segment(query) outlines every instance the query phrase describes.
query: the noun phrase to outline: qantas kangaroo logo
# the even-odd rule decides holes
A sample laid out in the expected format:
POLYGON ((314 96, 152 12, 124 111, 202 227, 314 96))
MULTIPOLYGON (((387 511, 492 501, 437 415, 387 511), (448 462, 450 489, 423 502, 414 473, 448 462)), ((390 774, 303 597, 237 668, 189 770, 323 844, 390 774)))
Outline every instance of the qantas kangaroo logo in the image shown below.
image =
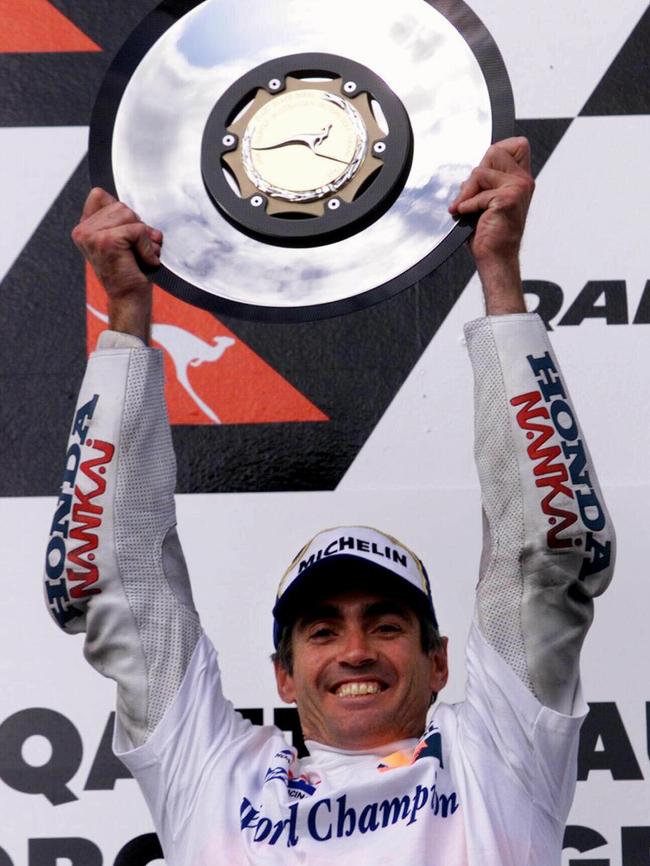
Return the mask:
MULTIPOLYGON (((162 350, 165 376, 165 393, 170 423, 174 425, 205 425, 260 424, 283 422, 328 422, 328 417, 324 413, 240 338, 214 316, 166 293, 153 284, 153 309, 152 342, 162 350)), ((88 354, 94 351, 98 338, 108 323, 105 293, 89 265, 86 269, 86 337, 88 354)))
MULTIPOLYGON (((172 359, 178 381, 194 402, 214 424, 220 424, 221 420, 215 411, 197 394, 189 380, 188 369, 219 360, 227 349, 234 345, 235 340, 228 336, 215 336, 212 343, 204 341, 190 332, 176 325, 153 323, 152 328, 152 338, 168 352, 172 359)), ((87 309, 104 324, 108 324, 108 317, 88 303, 87 309)))

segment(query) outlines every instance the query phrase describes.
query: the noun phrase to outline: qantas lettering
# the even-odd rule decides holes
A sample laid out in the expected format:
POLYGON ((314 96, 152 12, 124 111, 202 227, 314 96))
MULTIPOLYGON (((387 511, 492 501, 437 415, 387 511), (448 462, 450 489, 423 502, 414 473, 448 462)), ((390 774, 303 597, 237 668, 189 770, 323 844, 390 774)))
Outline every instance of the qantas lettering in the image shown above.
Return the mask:
POLYGON ((370 543, 366 540, 349 536, 336 539, 323 548, 313 553, 306 559, 300 562, 298 572, 300 573, 325 557, 330 556, 338 552, 343 552, 348 549, 355 549, 364 552, 369 552, 378 557, 389 559, 393 562, 407 568, 407 556, 398 550, 387 545, 380 549, 375 542, 370 543))
POLYGON ((613 326, 650 324, 650 280, 646 280, 633 318, 629 308, 637 295, 641 284, 630 285, 624 280, 589 280, 570 303, 559 320, 553 324, 553 320, 562 312, 565 301, 570 297, 571 292, 565 292, 559 284, 546 280, 528 280, 523 282, 525 294, 538 298, 535 311, 542 319, 548 331, 552 331, 554 326, 578 326, 589 320, 604 320, 604 324, 613 326))
POLYGON ((526 392, 510 400, 511 405, 517 409, 516 420, 529 441, 527 453, 534 466, 535 485, 546 492, 540 504, 551 526, 546 534, 550 549, 564 549, 583 545, 586 554, 580 575, 581 579, 608 566, 611 553, 611 542, 601 544, 593 535, 605 528, 606 520, 605 513, 594 489, 587 468, 587 454, 579 434, 576 420, 558 371, 547 351, 539 359, 528 355, 527 360, 538 382, 539 390, 526 392), (574 531, 568 535, 563 534, 577 522, 579 517, 587 532, 579 535, 574 531))

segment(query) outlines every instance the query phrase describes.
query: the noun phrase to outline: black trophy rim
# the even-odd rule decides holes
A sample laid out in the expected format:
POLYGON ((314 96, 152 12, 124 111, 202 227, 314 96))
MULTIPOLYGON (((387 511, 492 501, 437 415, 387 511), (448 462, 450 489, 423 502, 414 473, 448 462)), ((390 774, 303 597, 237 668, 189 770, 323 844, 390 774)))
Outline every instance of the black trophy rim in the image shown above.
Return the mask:
MULTIPOLYGON (((247 320, 281 323, 310 321, 347 314, 372 306, 397 294, 429 275, 463 245, 473 232, 477 220, 473 218, 460 218, 454 228, 432 251, 403 273, 365 292, 342 299, 319 304, 290 307, 284 306, 261 306, 232 300, 199 288, 163 265, 147 274, 156 284, 180 299, 214 314, 223 314, 247 320)), ((170 27, 205 0, 163 0, 136 27, 116 54, 101 85, 92 111, 89 135, 89 170, 92 185, 102 187, 113 195, 117 193, 111 157, 113 131, 121 100, 131 77, 148 51, 170 27)), ((515 128, 515 111, 513 91, 503 57, 489 31, 473 10, 462 0, 422 0, 442 14, 459 32, 474 55, 481 69, 489 95, 492 118, 491 144, 512 136, 515 128)))

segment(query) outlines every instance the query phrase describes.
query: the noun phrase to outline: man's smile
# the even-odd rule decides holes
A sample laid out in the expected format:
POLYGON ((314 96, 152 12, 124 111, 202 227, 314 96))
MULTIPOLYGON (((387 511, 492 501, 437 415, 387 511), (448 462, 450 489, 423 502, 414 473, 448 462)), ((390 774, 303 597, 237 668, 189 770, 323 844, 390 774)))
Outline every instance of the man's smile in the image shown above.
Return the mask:
POLYGON ((342 683, 330 691, 339 697, 354 697, 366 695, 373 695, 385 690, 387 686, 375 680, 365 680, 361 681, 349 681, 342 683))

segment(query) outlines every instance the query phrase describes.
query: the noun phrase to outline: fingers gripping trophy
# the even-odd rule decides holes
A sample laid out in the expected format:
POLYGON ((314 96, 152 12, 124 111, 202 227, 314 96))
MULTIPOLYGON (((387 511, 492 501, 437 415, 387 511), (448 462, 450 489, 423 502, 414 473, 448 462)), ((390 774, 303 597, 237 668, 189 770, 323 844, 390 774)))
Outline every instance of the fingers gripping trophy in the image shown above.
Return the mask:
MULTIPOLYGON (((175 462, 164 403, 161 353, 150 346, 152 271, 173 263, 166 229, 103 187, 92 188, 72 237, 105 288, 109 322, 88 365, 72 425, 66 469, 47 549, 45 581, 47 609, 64 632, 85 634, 85 654, 92 665, 118 683, 114 749, 136 778, 147 801, 169 866, 266 863, 421 863, 430 866, 543 866, 560 862, 563 829, 573 797, 578 733, 587 709, 580 686, 579 653, 593 615, 593 601, 610 583, 614 561, 615 536, 565 381, 540 318, 525 311, 518 254, 533 189, 528 141, 510 136, 489 145, 445 202, 450 224, 464 227, 481 282, 486 315, 464 328, 475 385, 476 460, 484 515, 483 552, 467 650, 466 700, 449 706, 441 693, 448 679, 447 649, 424 561, 388 531, 357 524, 316 531, 282 572, 269 620, 274 645, 273 666, 279 696, 297 708, 308 754, 300 757, 276 727, 256 727, 237 713, 223 693, 216 652, 196 610, 176 527, 174 503, 175 462), (104 509, 92 570, 83 568, 74 531, 90 505, 104 509), (542 440, 563 478, 562 491, 537 470, 542 440)), ((267 154, 295 146, 308 162, 329 140, 328 122, 293 129, 258 147, 267 154)), ((241 124, 230 134, 240 143, 248 133, 246 105, 239 104, 241 124)), ((344 186, 309 205, 325 213, 332 195, 343 200, 344 186)), ((349 227, 331 226, 339 244, 358 237, 349 227)), ((232 230, 236 208, 225 217, 210 197, 217 218, 232 230)), ((303 257, 328 245, 285 247, 303 257)), ((372 225, 389 217, 399 194, 372 225)), ((436 584, 445 592, 445 575, 436 574, 436 584)), ((262 230, 249 223, 245 237, 262 230)))

